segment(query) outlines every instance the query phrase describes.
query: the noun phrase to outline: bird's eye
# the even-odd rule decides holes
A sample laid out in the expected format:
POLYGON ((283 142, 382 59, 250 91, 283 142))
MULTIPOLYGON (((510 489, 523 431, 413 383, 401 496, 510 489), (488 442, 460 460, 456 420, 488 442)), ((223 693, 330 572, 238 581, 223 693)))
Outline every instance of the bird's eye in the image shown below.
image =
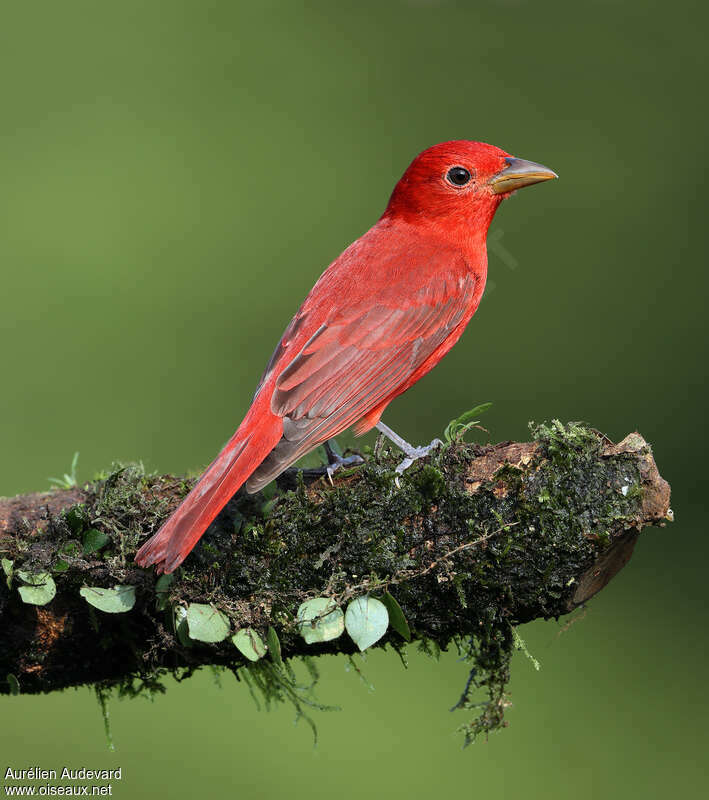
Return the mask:
POLYGON ((461 187, 467 184, 471 179, 471 173, 463 167, 459 166, 455 166, 450 168, 446 175, 448 182, 457 187, 461 187))

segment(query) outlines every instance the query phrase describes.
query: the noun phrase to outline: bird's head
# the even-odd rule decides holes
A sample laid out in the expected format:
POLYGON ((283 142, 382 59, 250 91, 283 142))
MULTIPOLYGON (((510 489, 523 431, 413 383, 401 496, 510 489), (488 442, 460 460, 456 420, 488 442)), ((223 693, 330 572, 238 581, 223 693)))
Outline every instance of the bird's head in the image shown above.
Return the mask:
POLYGON ((431 221, 443 227, 462 227, 480 232, 484 235, 500 202, 517 189, 558 177, 553 171, 539 164, 514 157, 500 148, 485 143, 461 140, 442 143, 426 149, 415 158, 394 189, 384 216, 399 216, 414 221, 431 221))

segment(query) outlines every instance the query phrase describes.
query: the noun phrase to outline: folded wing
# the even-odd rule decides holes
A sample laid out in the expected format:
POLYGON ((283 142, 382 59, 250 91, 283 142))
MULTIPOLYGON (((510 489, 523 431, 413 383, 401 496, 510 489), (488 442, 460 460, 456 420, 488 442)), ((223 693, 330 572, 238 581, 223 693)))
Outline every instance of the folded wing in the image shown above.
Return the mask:
MULTIPOLYGON (((475 278, 469 271, 452 270, 435 275, 435 279, 414 291, 391 292, 391 285, 383 292, 370 298, 367 303, 345 308, 322 324, 277 377, 271 398, 271 411, 283 419, 283 437, 249 479, 246 485, 249 492, 258 491, 296 460, 322 442, 338 434, 366 415, 398 394, 416 371, 424 365, 469 316, 476 286, 475 278)), ((287 331, 271 365, 277 368, 288 335, 287 331)))

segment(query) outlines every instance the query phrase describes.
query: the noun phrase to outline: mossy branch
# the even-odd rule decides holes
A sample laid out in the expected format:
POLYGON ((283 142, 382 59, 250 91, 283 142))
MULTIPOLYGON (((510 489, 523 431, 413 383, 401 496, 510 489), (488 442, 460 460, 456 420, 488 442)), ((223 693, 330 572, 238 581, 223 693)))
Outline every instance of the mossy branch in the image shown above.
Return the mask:
MULTIPOLYGON (((294 617, 303 600, 324 596, 344 605, 355 597, 393 594, 404 613, 413 637, 427 649, 446 648, 454 641, 474 667, 459 706, 472 707, 474 689, 483 687, 488 696, 480 718, 465 729, 467 737, 501 725, 511 652, 519 643, 512 626, 537 618, 560 617, 587 601, 628 562, 641 528, 670 519, 668 484, 659 476, 649 447, 637 432, 616 445, 587 427, 555 423, 534 428, 535 441, 485 446, 454 442, 413 467, 395 484, 395 452, 368 459, 364 466, 336 475, 335 484, 290 471, 264 494, 234 497, 170 584, 157 595, 155 572, 136 567, 132 559, 139 544, 155 531, 189 489, 191 480, 147 474, 138 466, 122 466, 86 486, 0 500, 0 550, 9 576, 0 574, 0 692, 44 692, 82 684, 119 685, 129 693, 139 684, 155 687, 159 676, 168 672, 183 677, 204 664, 226 666, 263 691, 301 703, 287 659, 328 653, 354 654, 356 647, 347 635, 320 644, 305 644, 294 617), (211 604, 228 618, 232 633, 249 626, 265 641, 276 635, 285 664, 273 653, 252 666, 228 638, 216 644, 193 642, 175 630, 175 609, 194 603, 211 604), (111 614, 94 609, 79 592, 82 587, 107 587, 134 585, 137 599, 130 612, 111 614), (44 605, 28 605, 17 590, 26 574, 49 573, 56 585, 56 596, 44 605)), ((405 647, 403 638, 392 626, 376 646, 405 647)))

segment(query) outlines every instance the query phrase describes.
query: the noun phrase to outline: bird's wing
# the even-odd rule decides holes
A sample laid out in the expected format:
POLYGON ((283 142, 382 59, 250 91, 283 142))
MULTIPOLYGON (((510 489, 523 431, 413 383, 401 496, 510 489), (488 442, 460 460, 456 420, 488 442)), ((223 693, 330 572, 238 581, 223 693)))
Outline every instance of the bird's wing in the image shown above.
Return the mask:
MULTIPOLYGON (((470 313, 476 287, 475 275, 457 266, 448 270, 439 270, 419 287, 388 285, 366 299, 335 312, 322 324, 280 372, 273 387, 270 410, 283 419, 283 438, 249 479, 246 489, 256 492, 301 456, 326 439, 336 435, 391 398, 434 353, 470 313)), ((297 323, 297 315, 274 354, 271 367, 277 370, 293 328, 297 323)))

